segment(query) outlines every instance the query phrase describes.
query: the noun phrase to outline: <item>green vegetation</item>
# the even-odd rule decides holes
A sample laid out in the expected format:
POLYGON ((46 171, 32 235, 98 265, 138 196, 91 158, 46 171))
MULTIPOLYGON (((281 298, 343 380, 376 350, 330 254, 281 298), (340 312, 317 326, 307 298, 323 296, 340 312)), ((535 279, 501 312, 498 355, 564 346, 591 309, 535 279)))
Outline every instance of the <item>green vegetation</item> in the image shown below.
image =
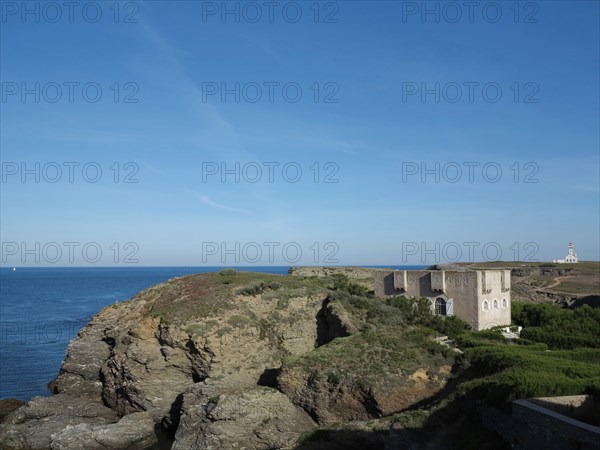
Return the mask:
POLYGON ((232 315, 227 321, 230 326, 234 328, 243 328, 247 326, 250 326, 253 322, 249 317, 241 315, 232 315))
POLYGON ((337 385, 344 379, 350 384, 366 387, 385 382, 387 387, 404 379, 397 376, 399 370, 410 373, 421 367, 440 366, 451 362, 451 351, 446 347, 431 340, 434 332, 422 327, 410 327, 403 329, 384 325, 372 330, 366 330, 351 336, 337 339, 306 354, 285 358, 283 368, 300 367, 318 377, 322 374, 333 384, 337 385))
POLYGON ((524 327, 521 336, 525 339, 535 342, 546 343, 550 349, 570 349, 580 347, 600 348, 600 309, 585 305, 573 310, 560 308, 554 305, 546 304, 525 304, 513 301, 512 308, 512 316, 515 323, 524 327))
POLYGON ((299 439, 299 442, 303 444, 306 443, 324 440, 326 440, 330 437, 331 431, 324 429, 316 428, 302 434, 299 439))
POLYGON ((429 411, 417 409, 415 410, 408 410, 398 414, 393 418, 393 421, 401 425, 405 428, 421 428, 426 422, 430 417, 429 411))
POLYGON ((286 309, 289 305, 289 299, 287 298, 279 298, 277 302, 276 308, 281 310, 282 309, 286 309))
MULTIPOLYGON (((524 327, 520 339, 515 342, 505 339, 498 330, 473 331, 457 317, 440 317, 432 314, 429 300, 403 297, 377 298, 369 291, 368 283, 351 280, 341 274, 326 278, 247 273, 227 269, 220 272, 176 279, 162 285, 159 292, 151 289, 144 293, 149 315, 160 317, 163 324, 188 323, 186 331, 192 335, 202 335, 210 331, 220 337, 246 327, 257 327, 268 351, 277 359, 284 356, 283 367, 303 369, 315 380, 326 381, 333 390, 343 384, 367 392, 376 385, 391 389, 402 383, 411 383, 406 377, 419 368, 438 368, 443 365, 453 365, 448 390, 429 403, 395 414, 387 419, 407 429, 414 430, 455 423, 458 416, 471 418, 456 428, 464 439, 460 448, 479 448, 481 435, 467 431, 476 419, 475 399, 507 411, 513 399, 543 396, 585 394, 600 395, 600 310, 585 306, 572 310, 551 305, 512 303, 513 324, 524 327), (274 324, 283 320, 293 321, 297 319, 290 311, 295 298, 312 296, 328 300, 328 311, 352 324, 352 335, 335 339, 301 356, 288 356, 274 324), (260 319, 249 310, 239 309, 247 300, 236 295, 261 296, 269 315, 260 319), (433 340, 440 336, 447 336, 465 353, 459 354, 452 349, 433 340), (208 320, 212 316, 229 317, 226 324, 208 320)), ((337 438, 336 431, 320 430, 305 436, 304 443, 337 438)), ((534 281, 545 286, 554 279, 551 275, 537 275, 534 281)), ((590 277, 595 266, 578 266, 576 270, 590 277)), ((372 429, 377 429, 379 422, 374 421, 372 429)))
POLYGON ((372 297, 368 293, 368 288, 365 286, 355 282, 351 282, 349 278, 345 275, 341 274, 336 274, 332 276, 333 280, 333 284, 332 289, 334 290, 343 291, 353 296, 372 297))
MULTIPOLYGON (((429 442, 424 430, 448 429, 447 439, 457 448, 474 449, 503 449, 508 447, 493 431, 485 431, 476 409, 476 401, 508 411, 514 399, 547 396, 588 394, 600 396, 600 310, 585 306, 572 310, 545 304, 525 304, 513 302, 512 309, 514 324, 524 327, 520 339, 515 342, 504 338, 498 329, 474 332, 459 318, 432 316, 429 300, 399 297, 383 299, 374 298, 365 287, 337 274, 330 281, 329 307, 339 315, 343 311, 359 331, 347 337, 337 338, 307 354, 287 357, 282 364, 284 368, 300 368, 310 374, 312 380, 326 380, 333 390, 343 383, 367 391, 379 383, 391 390, 400 383, 399 373, 406 374, 417 368, 454 364, 447 392, 416 407, 379 419, 371 420, 358 429, 338 427, 316 429, 301 438, 301 448, 317 448, 321 445, 335 444, 332 448, 357 448, 355 441, 363 437, 371 444, 381 430, 388 430, 391 423, 408 431, 414 439, 429 442), (464 353, 458 354, 432 340, 438 335, 447 335, 464 353)), ((554 278, 541 274, 538 280, 542 286, 554 278)))
POLYGON ((497 343, 506 343, 507 341, 499 331, 495 330, 483 330, 478 332, 472 331, 467 331, 457 336, 456 343, 459 348, 468 348, 497 343))
POLYGON ((219 272, 219 275, 224 276, 234 276, 238 273, 237 272, 235 269, 229 268, 228 269, 224 269, 219 272))
POLYGON ((227 326, 226 326, 218 329, 216 333, 219 338, 220 338, 225 335, 234 330, 231 327, 227 326))
POLYGON ((276 290, 281 288, 281 284, 277 282, 256 281, 251 283, 250 284, 239 289, 237 293, 242 295, 253 296, 261 294, 268 290, 276 290))
POLYGON ((225 312, 238 306, 239 302, 234 296, 239 290, 242 295, 256 295, 262 292, 265 300, 280 298, 291 298, 301 296, 326 296, 331 280, 315 277, 292 276, 236 271, 232 269, 225 269, 219 272, 206 273, 177 278, 142 292, 139 297, 147 302, 147 314, 154 317, 162 317, 171 324, 189 323, 191 321, 220 316, 225 312))
POLYGON ((433 340, 441 333, 453 334, 464 331, 469 327, 459 319, 436 317, 432 315, 428 300, 399 298, 379 299, 369 293, 367 288, 351 281, 343 275, 336 275, 332 280, 328 308, 338 314, 347 317, 358 332, 348 337, 340 337, 306 354, 286 357, 283 363, 283 368, 301 368, 316 379, 324 379, 334 386, 342 383, 359 388, 366 392, 375 385, 384 385, 390 389, 399 383, 410 383, 406 377, 398 377, 399 373, 410 374, 422 367, 436 367, 453 364, 454 352, 449 348, 433 340))
POLYGON ((262 298, 267 301, 273 300, 284 301, 287 307, 288 301, 294 298, 306 297, 310 299, 316 297, 320 295, 324 297, 324 291, 321 287, 321 289, 309 287, 308 288, 301 287, 297 288, 280 289, 276 291, 270 292, 265 293, 262 298))
POLYGON ((237 270, 230 268, 228 269, 224 269, 218 272, 218 274, 222 277, 221 282, 221 283, 226 285, 231 284, 234 282, 234 278, 237 274, 237 270))
POLYGON ((509 409, 511 401, 521 398, 584 394, 600 387, 600 367, 596 362, 600 356, 600 349, 591 354, 583 353, 574 354, 570 351, 549 352, 542 349, 531 348, 527 346, 489 345, 467 349, 465 354, 471 369, 477 378, 462 384, 460 388, 463 393, 470 391, 487 403, 502 409, 509 409))
POLYGON ((344 450, 352 449, 369 450, 376 450, 386 448, 385 439, 389 435, 389 430, 357 431, 350 429, 333 429, 317 428, 302 434, 299 440, 301 445, 297 449, 317 449, 344 450))
POLYGON ((569 293, 567 294, 586 295, 593 294, 599 292, 593 288, 596 287, 597 289, 597 282, 595 283, 588 278, 582 277, 569 277, 573 279, 570 281, 563 281, 558 285, 552 288, 554 290, 558 292, 569 293))
POLYGON ((402 297, 383 299, 374 298, 361 287, 341 276, 336 276, 331 287, 332 291, 328 298, 335 310, 343 309, 360 332, 345 338, 339 338, 305 355, 285 358, 284 367, 301 367, 327 379, 332 384, 339 384, 351 371, 355 382, 361 381, 365 386, 384 380, 388 383, 395 383, 387 374, 396 373, 399 368, 406 371, 443 364, 453 360, 453 351, 433 341, 434 336, 447 335, 465 352, 456 359, 457 376, 461 381, 457 386, 459 395, 473 396, 493 406, 508 409, 513 399, 541 396, 566 395, 600 392, 600 310, 584 306, 574 310, 564 309, 551 305, 513 303, 513 317, 516 324, 525 327, 517 345, 505 339, 498 330, 471 331, 463 321, 455 317, 443 317, 432 315, 428 299, 409 299, 402 297))
POLYGON ((218 322, 214 320, 209 320, 203 323, 192 324, 186 327, 185 330, 188 333, 193 336, 197 336, 198 335, 203 336, 210 332, 210 331, 218 326, 218 322))
POLYGON ((512 345, 492 330, 465 333, 457 339, 458 344, 466 350, 461 362, 470 380, 459 385, 459 393, 464 394, 471 393, 488 404, 509 410, 511 401, 516 399, 546 396, 573 395, 600 392, 600 310, 585 306, 571 310, 548 304, 525 304, 513 302, 513 318, 515 323, 524 327, 517 345, 512 345))
POLYGON ((432 314, 429 300, 425 298, 406 298, 401 296, 382 299, 373 297, 364 286, 350 281, 343 275, 335 275, 333 286, 334 291, 328 297, 330 301, 343 307, 353 319, 354 325, 359 329, 366 324, 381 325, 389 325, 401 327, 408 325, 421 326, 451 338, 455 338, 469 329, 468 325, 456 316, 447 317, 437 316, 432 314))

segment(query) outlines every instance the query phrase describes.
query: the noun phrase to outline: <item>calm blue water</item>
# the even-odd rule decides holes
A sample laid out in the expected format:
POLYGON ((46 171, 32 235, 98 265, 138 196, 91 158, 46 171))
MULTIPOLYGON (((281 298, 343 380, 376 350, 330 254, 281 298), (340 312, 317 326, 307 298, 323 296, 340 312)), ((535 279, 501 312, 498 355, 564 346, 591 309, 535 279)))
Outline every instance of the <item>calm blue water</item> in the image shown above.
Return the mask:
MULTIPOLYGON (((10 397, 27 400, 36 395, 49 395, 47 385, 57 374, 69 342, 86 323, 102 308, 117 301, 127 300, 141 290, 174 277, 195 273, 221 270, 221 267, 169 267, 127 268, 118 267, 114 268, 18 268, 15 272, 10 268, 0 268, 0 398, 10 397)), ((289 267, 271 267, 239 267, 235 269, 281 274, 287 274, 289 267)), ((394 268, 418 269, 424 266, 398 266, 394 268)))

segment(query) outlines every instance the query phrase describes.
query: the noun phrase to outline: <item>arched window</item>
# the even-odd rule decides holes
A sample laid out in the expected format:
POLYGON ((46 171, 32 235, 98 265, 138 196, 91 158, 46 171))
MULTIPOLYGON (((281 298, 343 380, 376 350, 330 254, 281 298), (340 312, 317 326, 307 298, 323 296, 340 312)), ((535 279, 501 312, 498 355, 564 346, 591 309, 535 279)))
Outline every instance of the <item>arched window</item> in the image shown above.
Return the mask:
POLYGON ((489 310, 489 304, 487 300, 484 300, 483 303, 483 310, 489 310))
POLYGON ((507 308, 507 301, 506 299, 502 299, 502 308, 507 308))
POLYGON ((495 298, 493 301, 493 307, 494 309, 498 309, 498 302, 495 298))
POLYGON ((435 314, 437 315, 441 315, 445 316, 447 312, 446 311, 446 301, 442 298, 437 298, 435 301, 435 314))

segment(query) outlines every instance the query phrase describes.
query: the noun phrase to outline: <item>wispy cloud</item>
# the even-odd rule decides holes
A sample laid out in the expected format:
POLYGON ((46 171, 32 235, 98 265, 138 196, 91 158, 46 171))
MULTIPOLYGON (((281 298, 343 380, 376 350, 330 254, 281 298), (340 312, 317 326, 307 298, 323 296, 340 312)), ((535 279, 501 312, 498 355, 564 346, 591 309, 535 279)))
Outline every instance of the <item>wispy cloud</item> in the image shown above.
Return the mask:
POLYGON ((210 206, 217 208, 235 212, 239 212, 249 214, 251 214, 251 212, 246 210, 235 208, 220 204, 211 200, 208 196, 204 195, 200 195, 199 198, 202 202, 210 206))
POLYGON ((247 148, 235 125, 225 117, 216 105, 203 99, 201 87, 191 74, 186 62, 198 59, 186 50, 172 44, 152 23, 150 18, 146 17, 143 22, 143 26, 138 29, 140 33, 138 37, 154 48, 154 56, 150 63, 145 59, 140 62, 139 70, 147 77, 152 76, 158 84, 164 86, 164 91, 169 93, 171 99, 179 104, 182 110, 187 109, 189 118, 195 118, 196 127, 186 130, 187 141, 195 143, 204 151, 220 154, 225 148, 229 157, 236 160, 256 160, 255 156, 247 148))

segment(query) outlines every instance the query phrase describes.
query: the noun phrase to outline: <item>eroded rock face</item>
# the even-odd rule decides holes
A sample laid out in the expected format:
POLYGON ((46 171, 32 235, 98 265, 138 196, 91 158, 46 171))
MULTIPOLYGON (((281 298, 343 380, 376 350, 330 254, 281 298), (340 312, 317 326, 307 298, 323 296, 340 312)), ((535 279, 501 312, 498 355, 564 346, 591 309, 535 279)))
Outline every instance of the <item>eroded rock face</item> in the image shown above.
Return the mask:
POLYGON ((257 274, 240 275, 243 284, 236 284, 235 275, 205 274, 179 278, 145 290, 127 302, 105 308, 90 321, 70 344, 60 372, 52 384, 53 396, 36 398, 8 415, 0 427, 0 449, 145 449, 157 444, 156 426, 166 428, 174 437, 173 449, 254 449, 295 448, 300 435, 319 424, 377 418, 410 406, 442 388, 449 372, 441 367, 449 358, 439 356, 419 359, 417 350, 404 349, 403 356, 390 359, 385 355, 399 353, 405 339, 390 325, 376 333, 377 326, 364 327, 364 313, 355 313, 334 298, 319 278, 262 276, 258 291, 252 284, 257 274), (370 366, 374 354, 379 355, 379 362, 365 383, 365 370, 357 372, 353 368, 370 366), (285 360, 303 359, 303 366, 282 366, 285 360), (344 357, 352 352, 355 363, 344 357), (321 362, 316 377, 314 363, 321 362))
POLYGON ((115 412, 102 404, 83 397, 72 396, 64 394, 60 394, 50 397, 35 397, 24 406, 10 414, 0 426, 0 448, 13 449, 50 449, 52 444, 52 435, 61 431, 67 427, 83 424, 88 425, 104 425, 117 422, 119 418, 115 412))
POLYGON ((399 375, 396 383, 389 385, 372 384, 367 386, 351 372, 341 373, 335 378, 330 375, 298 368, 287 368, 282 370, 278 377, 278 388, 290 398, 292 402, 306 410, 320 424, 329 424, 338 422, 367 420, 380 417, 403 410, 439 392, 445 385, 451 370, 450 365, 426 369, 419 369, 411 374, 399 375))
POLYGON ((167 414, 178 395, 197 379, 205 377, 209 371, 211 356, 210 351, 200 351, 186 333, 180 332, 161 325, 158 319, 145 318, 135 327, 122 334, 115 330, 105 331, 112 344, 109 356, 100 369, 100 375, 103 384, 102 397, 106 404, 122 415, 142 411, 150 411, 157 422, 167 414))
POLYGON ((144 450, 155 444, 157 440, 154 432, 154 420, 148 412, 139 412, 127 415, 116 423, 104 425, 95 425, 87 423, 83 423, 76 425, 68 425, 61 431, 51 435, 51 450, 68 450, 75 449, 98 450, 112 449, 117 450, 144 450))
POLYGON ((54 393, 68 392, 97 401, 101 401, 102 391, 102 384, 99 377, 100 369, 110 355, 110 348, 105 339, 104 331, 113 325, 115 318, 114 314, 108 314, 101 312, 79 332, 77 337, 70 343, 58 376, 51 384, 54 393))
POLYGON ((316 425, 305 411, 297 407, 283 394, 273 389, 257 387, 241 391, 207 383, 193 386, 184 395, 181 421, 177 432, 173 450, 203 449, 230 449, 240 447, 250 450, 281 448, 293 448, 300 433, 310 430, 316 425))
MULTIPOLYGON (((170 281, 141 292, 130 301, 104 308, 78 334, 70 344, 59 374, 51 384, 54 396, 37 398, 10 414, 0 428, 0 448, 15 449, 146 448, 156 442, 154 426, 158 424, 169 427, 173 433, 178 425, 183 394, 206 379, 217 378, 221 383, 212 386, 211 396, 223 396, 220 407, 205 416, 195 416, 191 405, 194 397, 190 397, 178 436, 187 436, 192 430, 195 440, 200 439, 193 421, 202 418, 207 435, 228 435, 219 448, 233 448, 237 433, 246 428, 254 431, 239 435, 257 448, 281 447, 313 424, 309 417, 282 394, 271 390, 263 392, 257 384, 265 372, 278 368, 286 355, 308 352, 315 347, 318 333, 316 318, 323 305, 326 295, 294 296, 293 301, 236 294, 236 288, 226 292, 211 290, 202 274, 170 281), (281 407, 284 414, 291 414, 299 423, 286 425, 285 418, 270 417, 267 412, 281 407), (237 403, 259 412, 260 423, 253 429, 253 416, 235 410, 237 403), (164 313, 178 312, 165 318, 164 313), (204 308, 204 298, 211 304, 204 308), (207 295, 220 296, 218 301, 207 295)), ((211 445, 217 445, 215 438, 203 437, 211 445)))
POLYGON ((338 421, 363 420, 373 417, 381 417, 381 412, 373 402, 358 386, 347 383, 340 384, 335 386, 320 375, 311 374, 303 370, 295 369, 283 369, 278 378, 278 387, 283 392, 296 404, 309 413, 314 420, 321 424, 326 424, 338 421))

